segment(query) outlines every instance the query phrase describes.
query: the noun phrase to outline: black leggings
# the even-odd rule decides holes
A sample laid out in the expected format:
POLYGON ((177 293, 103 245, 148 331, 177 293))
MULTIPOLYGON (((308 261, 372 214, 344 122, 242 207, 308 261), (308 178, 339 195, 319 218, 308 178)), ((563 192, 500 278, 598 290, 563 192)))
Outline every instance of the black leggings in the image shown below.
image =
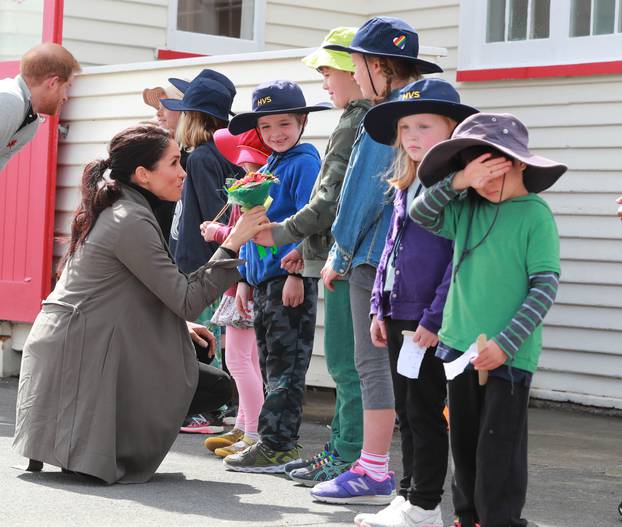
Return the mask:
POLYGON ((207 413, 216 410, 230 401, 233 392, 231 379, 227 373, 215 367, 199 362, 198 361, 199 375, 198 384, 188 412, 189 416, 200 413, 207 413))

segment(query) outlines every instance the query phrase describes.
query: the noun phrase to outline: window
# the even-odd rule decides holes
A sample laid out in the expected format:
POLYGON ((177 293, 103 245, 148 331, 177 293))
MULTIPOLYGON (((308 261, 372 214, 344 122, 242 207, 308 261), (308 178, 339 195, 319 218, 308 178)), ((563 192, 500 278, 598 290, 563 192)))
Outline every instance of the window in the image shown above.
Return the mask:
POLYGON ((472 70, 500 69, 599 63, 622 63, 622 0, 461 0, 458 80, 467 80, 461 72, 472 70))
POLYGON ((572 4, 570 30, 570 37, 612 34, 616 32, 622 32, 622 17, 621 10, 622 0, 580 0, 572 0, 572 4))
POLYGON ((169 19, 167 35, 167 48, 174 50, 208 55, 227 54, 259 50, 263 45, 263 30, 265 6, 265 0, 171 0, 169 6, 169 19))
POLYGON ((488 0, 487 25, 486 42, 498 42, 545 38, 549 38, 550 14, 550 0, 488 0))

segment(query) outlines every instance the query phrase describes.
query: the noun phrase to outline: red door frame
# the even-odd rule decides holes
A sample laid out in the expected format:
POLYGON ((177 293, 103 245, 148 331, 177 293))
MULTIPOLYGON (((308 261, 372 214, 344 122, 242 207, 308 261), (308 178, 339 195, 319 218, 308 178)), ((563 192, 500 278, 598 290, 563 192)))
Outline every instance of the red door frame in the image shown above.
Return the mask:
MULTIPOLYGON (((37 135, 30 144, 25 146, 7 165, 7 170, 12 164, 20 164, 20 155, 25 158, 32 153, 45 158, 45 178, 43 188, 35 189, 45 192, 45 200, 36 206, 43 209, 43 227, 29 226, 26 235, 30 235, 35 231, 36 244, 29 248, 26 259, 36 263, 32 267, 37 271, 34 277, 25 277, 22 281, 28 284, 25 292, 23 282, 21 288, 18 282, 5 281, 1 283, 0 298, 0 319, 24 322, 32 322, 40 308, 40 301, 47 296, 51 289, 54 231, 54 221, 56 190, 56 176, 58 129, 58 116, 50 116, 39 128, 37 135)), ((44 0, 42 20, 42 41, 62 43, 62 35, 64 0, 44 0)), ((6 61, 0 63, 0 77, 17 75, 19 69, 19 61, 6 61)), ((11 186, 15 189, 15 182, 5 182, 1 186, 6 190, 11 186)), ((23 221, 28 224, 27 218, 11 218, 12 222, 23 221)), ((21 177, 31 177, 25 174, 21 177)), ((9 174, 0 174, 5 177, 9 174)))

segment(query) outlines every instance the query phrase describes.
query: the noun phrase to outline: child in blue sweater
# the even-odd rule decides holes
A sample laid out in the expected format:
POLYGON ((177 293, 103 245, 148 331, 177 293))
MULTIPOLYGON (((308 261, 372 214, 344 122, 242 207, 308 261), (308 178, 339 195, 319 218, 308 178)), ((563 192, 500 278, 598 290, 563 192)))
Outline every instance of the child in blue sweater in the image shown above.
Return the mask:
MULTIPOLYGON (((297 442, 302 415, 302 403, 305 385, 305 378, 311 355, 315 328, 317 295, 317 279, 289 273, 281 268, 281 259, 294 248, 295 244, 266 248, 249 241, 241 250, 240 257, 246 260, 240 271, 244 279, 238 286, 236 305, 242 313, 248 303, 250 286, 254 286, 255 326, 261 367, 268 390, 259 418, 260 441, 245 451, 227 456, 224 461, 226 467, 234 471, 273 473, 284 472, 285 465, 300 458, 297 442)), ((271 222, 280 222, 291 216, 307 204, 321 164, 319 153, 311 144, 299 143, 310 112, 328 109, 330 105, 307 106, 304 96, 299 86, 292 82, 279 80, 264 83, 253 91, 253 111, 239 114, 233 118, 229 126, 231 133, 238 134, 256 127, 262 140, 274 152, 260 171, 272 173, 281 183, 271 186, 270 195, 273 201, 267 213, 271 222)))

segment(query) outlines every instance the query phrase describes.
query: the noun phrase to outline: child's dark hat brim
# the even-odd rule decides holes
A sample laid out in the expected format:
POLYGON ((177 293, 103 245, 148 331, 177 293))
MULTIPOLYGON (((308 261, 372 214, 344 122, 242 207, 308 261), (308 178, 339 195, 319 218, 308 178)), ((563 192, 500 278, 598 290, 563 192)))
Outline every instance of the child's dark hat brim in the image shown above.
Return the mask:
POLYGON ((335 108, 329 103, 323 102, 315 105, 300 107, 286 108, 262 111, 258 111, 242 112, 235 115, 231 120, 228 127, 229 131, 234 135, 238 135, 254 128, 256 128, 258 119, 263 116, 294 113, 295 114, 303 114, 332 109, 335 108))
POLYGON ((214 107, 194 105, 186 102, 180 99, 160 99, 160 101, 164 107, 172 111, 176 111, 180 112, 187 111, 194 111, 207 114, 225 122, 229 122, 229 115, 223 113, 214 107))
POLYGON ((568 167, 564 164, 556 162, 547 158, 531 154, 528 150, 518 151, 493 141, 470 137, 459 137, 441 142, 429 150, 418 167, 417 176, 425 187, 429 187, 440 181, 456 170, 456 158, 461 151, 474 146, 488 146, 505 154, 514 159, 524 162, 528 166, 523 173, 524 184, 529 192, 538 193, 550 188, 566 171, 568 167))
POLYGON ((399 59, 414 63, 418 66, 419 72, 423 74, 440 73, 444 71, 438 64, 418 58, 396 53, 390 53, 377 50, 368 49, 356 46, 327 45, 323 47, 325 49, 350 53, 358 53, 368 55, 380 56, 399 59))
POLYGON ((396 129, 399 119, 409 115, 429 113, 441 115, 451 118, 459 123, 468 117, 478 112, 476 108, 466 105, 443 100, 429 99, 416 99, 418 100, 401 101, 403 100, 384 102, 370 109, 364 117, 364 127, 373 140, 382 144, 393 145, 396 139, 396 129))

